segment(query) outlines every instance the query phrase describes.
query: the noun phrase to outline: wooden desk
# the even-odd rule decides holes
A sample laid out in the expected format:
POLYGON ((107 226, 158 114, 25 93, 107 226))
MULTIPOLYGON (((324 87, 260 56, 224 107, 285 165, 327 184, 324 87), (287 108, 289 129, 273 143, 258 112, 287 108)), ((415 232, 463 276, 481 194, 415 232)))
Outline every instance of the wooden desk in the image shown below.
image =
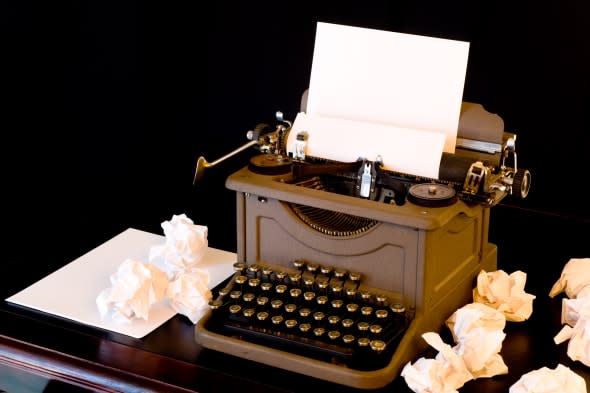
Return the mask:
MULTIPOLYGON (((146 392, 228 391, 287 392, 305 391, 311 386, 328 391, 352 392, 356 390, 317 380, 236 358, 199 347, 193 339, 193 326, 187 318, 178 315, 141 340, 91 328, 3 303, 0 312, 0 364, 18 368, 32 375, 42 375, 88 389, 102 391, 146 392)), ((530 320, 520 323, 508 323, 505 330, 507 334, 501 354, 509 368, 510 374, 467 382, 460 393, 506 392, 524 373, 545 366, 552 368, 561 363, 569 367, 584 378, 590 387, 590 368, 567 357, 565 343, 557 347, 551 340, 559 328, 560 299, 538 298, 535 302, 535 310, 530 320)), ((378 392, 411 392, 401 377, 378 392)), ((431 358, 434 353, 424 354, 431 358)))
MULTIPOLYGON (((143 339, 135 339, 122 335, 99 330, 14 306, 3 301, 0 305, 0 366, 14 367, 32 376, 40 375, 75 386, 96 391, 155 392, 222 392, 229 391, 294 392, 307 391, 311 385, 320 391, 355 392, 355 390, 244 360, 203 348, 196 344, 193 337, 194 325, 184 316, 177 315, 143 339)), ((543 367, 555 368, 559 363, 569 367, 584 378, 590 388, 590 368, 578 362, 574 362, 566 355, 567 343, 556 346, 552 339, 560 329, 561 299, 549 299, 547 294, 561 271, 560 261, 567 261, 568 255, 587 255, 587 245, 581 242, 588 230, 587 222, 574 223, 555 217, 537 217, 528 213, 505 209, 500 206, 495 208, 490 236, 499 246, 499 268, 509 272, 520 269, 528 273, 527 291, 536 295, 531 318, 523 323, 507 323, 501 354, 509 369, 509 374, 467 382, 459 391, 463 393, 505 393, 525 373, 543 367), (524 246, 521 234, 526 232, 540 244, 551 245, 551 247, 524 246)), ((27 265, 15 263, 13 272, 9 270, 0 289, 0 298, 4 299, 42 278, 41 272, 30 272, 27 265)), ((402 377, 377 392, 411 392, 402 377)), ((425 353, 425 357, 434 357, 434 353, 425 353)), ((445 342, 452 343, 447 336, 445 342)))

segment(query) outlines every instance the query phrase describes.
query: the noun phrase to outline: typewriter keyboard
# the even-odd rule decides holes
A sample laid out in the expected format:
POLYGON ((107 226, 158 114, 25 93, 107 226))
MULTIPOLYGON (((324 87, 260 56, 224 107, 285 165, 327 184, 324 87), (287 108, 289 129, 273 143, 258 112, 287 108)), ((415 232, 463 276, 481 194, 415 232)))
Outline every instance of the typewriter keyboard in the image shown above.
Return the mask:
POLYGON ((361 283, 361 274, 319 265, 298 259, 290 269, 267 265, 234 263, 235 274, 212 291, 214 296, 209 305, 213 309, 208 328, 219 333, 264 346, 360 370, 371 370, 385 367, 410 322, 404 307, 382 291, 364 287, 361 283))

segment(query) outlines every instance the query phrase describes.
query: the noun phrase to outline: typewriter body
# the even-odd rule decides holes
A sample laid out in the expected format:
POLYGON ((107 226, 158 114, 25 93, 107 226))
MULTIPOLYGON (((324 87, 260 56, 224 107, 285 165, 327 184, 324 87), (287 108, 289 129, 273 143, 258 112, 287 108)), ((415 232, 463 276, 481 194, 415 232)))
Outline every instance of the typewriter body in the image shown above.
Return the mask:
POLYGON ((416 360, 427 346, 421 336, 425 332, 442 330, 445 320, 458 308, 472 301, 472 292, 478 272, 496 270, 497 246, 488 242, 489 209, 507 196, 526 197, 530 184, 530 172, 516 167, 515 135, 504 132, 502 119, 486 111, 479 104, 463 103, 455 154, 442 154, 439 179, 427 179, 383 169, 378 161, 335 162, 305 155, 305 136, 297 135, 289 147, 291 124, 278 113, 276 129, 263 124, 248 133, 249 143, 211 164, 199 158, 195 178, 202 176, 204 169, 250 146, 256 146, 261 152, 246 166, 226 179, 226 187, 236 192, 237 214, 237 265, 235 275, 214 289, 211 310, 195 327, 195 339, 204 347, 317 378, 357 388, 370 389, 385 386, 395 378, 407 362, 416 360), (365 311, 351 315, 349 303, 365 311), (268 281, 269 295, 259 289, 268 281), (318 307, 325 318, 315 319, 318 307), (395 330, 386 334, 379 331, 391 328, 395 330), (267 298, 262 305, 257 301, 261 297, 267 298))

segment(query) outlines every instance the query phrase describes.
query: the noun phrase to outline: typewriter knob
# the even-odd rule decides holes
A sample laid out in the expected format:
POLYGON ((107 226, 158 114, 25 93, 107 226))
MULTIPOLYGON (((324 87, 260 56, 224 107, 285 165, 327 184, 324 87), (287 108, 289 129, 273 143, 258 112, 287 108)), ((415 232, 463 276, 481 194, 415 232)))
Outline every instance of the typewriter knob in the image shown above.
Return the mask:
POLYGON ((518 196, 523 199, 527 197, 530 189, 531 179, 531 175, 529 171, 525 169, 520 169, 515 173, 512 185, 512 193, 518 196))

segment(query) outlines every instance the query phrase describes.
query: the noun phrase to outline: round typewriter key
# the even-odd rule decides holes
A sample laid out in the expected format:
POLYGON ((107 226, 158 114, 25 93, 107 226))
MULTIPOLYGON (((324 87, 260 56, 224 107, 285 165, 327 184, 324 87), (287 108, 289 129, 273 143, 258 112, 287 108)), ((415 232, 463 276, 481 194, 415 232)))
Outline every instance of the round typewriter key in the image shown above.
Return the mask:
POLYGON ((237 262, 233 264, 233 267, 234 271, 239 272, 241 272, 245 270, 246 268, 246 264, 242 262, 237 262))
POLYGON ((325 329, 320 327, 313 329, 313 332, 316 337, 320 337, 324 335, 325 333, 325 329))
POLYGON ((358 290, 354 287, 347 287, 345 291, 347 296, 351 298, 352 298, 356 295, 357 291, 358 290))
POLYGON ((346 307, 348 312, 351 313, 355 313, 358 309, 359 308, 358 304, 354 303, 348 303, 346 307))
POLYGON ((245 293, 242 298, 245 302, 249 303, 254 301, 256 297, 253 293, 245 293))
POLYGON ((301 280, 301 274, 299 273, 294 273, 289 275, 289 281, 294 285, 299 285, 299 284, 301 280))
POLYGON ((303 308, 299 309, 299 315, 304 318, 310 317, 308 316, 311 315, 311 309, 307 308, 303 308))
POLYGON ((307 291, 309 292, 305 292, 303 296, 306 301, 312 301, 315 297, 316 296, 315 292, 307 291))
POLYGON ((303 280, 304 284, 306 287, 310 287, 313 286, 315 279, 312 277, 304 277, 303 280))
POLYGON ((334 272, 334 276, 337 278, 344 278, 348 272, 346 270, 342 269, 336 269, 334 272))
POLYGON ((358 339, 357 343, 359 346, 360 347, 367 347, 370 345, 371 341, 371 340, 365 337, 363 337, 358 339))
POLYGON ((359 322, 357 325, 358 330, 362 332, 368 331, 368 330, 370 326, 368 322, 366 322, 362 321, 364 322, 359 322))
POLYGON ((354 342, 355 338, 353 335, 347 334, 343 336, 342 335, 342 339, 345 344, 352 344, 354 342))
POLYGON ((328 318, 328 322, 332 325, 336 325, 341 319, 339 316, 335 315, 330 315, 328 318))
POLYGON ((285 321, 285 325, 288 329, 292 329, 296 327, 298 323, 297 320, 293 319, 289 319, 285 321))
POLYGON ((361 291, 361 296, 362 300, 367 301, 369 301, 371 299, 372 295, 369 291, 361 291))
POLYGON ((388 317, 388 311, 384 309, 380 309, 376 311, 375 310, 375 314, 378 319, 384 319, 388 317))
POLYGON ((376 300, 378 304, 383 305, 387 302, 387 297, 384 295, 376 295, 376 300))
POLYGON ((340 299, 334 299, 331 303, 332 307, 336 310, 340 310, 344 304, 344 302, 340 299))
POLYGON ((329 280, 322 278, 316 280, 316 284, 319 289, 326 289, 329 285, 329 280))
POLYGON ((400 314, 405 312, 405 308, 403 304, 399 303, 393 303, 390 307, 390 308, 393 312, 398 313, 400 314))
POLYGON ((334 295, 340 295, 338 294, 342 293, 343 287, 341 283, 340 283, 333 285, 331 288, 334 295))
POLYGON ((317 264, 313 263, 308 263, 306 267, 307 271, 311 272, 312 273, 316 273, 318 269, 319 266, 317 264))
POLYGON ((280 272, 276 272, 275 275, 277 279, 277 280, 282 281, 287 275, 287 273, 283 271, 278 271, 280 272))
POLYGON ((371 333, 379 335, 382 331, 382 329, 381 325, 375 324, 373 325, 371 325, 369 329, 371 333))
POLYGON ((361 279, 361 273, 357 272, 350 272, 349 275, 349 279, 354 282, 359 282, 361 279))
POLYGON ((293 265, 296 269, 301 270, 305 265, 305 260, 301 259, 298 259, 293 261, 293 265))
POLYGON ((331 266, 323 266, 320 268, 320 272, 325 275, 330 275, 332 273, 333 269, 331 266))
POLYGON ((257 313, 257 319, 260 321, 265 321, 269 316, 269 314, 267 312, 263 311, 257 313))
POLYGON ((301 289, 297 288, 291 288, 289 292, 291 297, 295 299, 296 299, 300 296, 302 292, 301 289))
POLYGON ((275 289, 276 293, 281 294, 282 294, 288 289, 286 285, 282 284, 280 284, 275 287, 275 289))
POLYGON ((272 317, 271 320, 274 325, 278 325, 282 323, 284 319, 282 315, 276 315, 272 317))
POLYGON ((255 313, 255 310, 251 308, 248 308, 243 310, 243 315, 248 318, 252 317, 255 313))
POLYGON ((214 310, 218 309, 223 305, 223 301, 220 299, 214 299, 209 302, 209 307, 214 310))
POLYGON ((341 333, 338 331, 331 331, 327 333, 330 340, 335 340, 341 337, 341 333))
POLYGON ((325 314, 322 312, 318 311, 313 313, 313 318, 317 321, 321 321, 325 318, 325 314))
POLYGON ((233 314, 236 314, 240 312, 242 306, 235 304, 229 307, 229 312, 233 314))
POLYGON ((291 304, 286 304, 285 307, 284 306, 286 312, 291 314, 297 310, 297 306, 295 304, 289 303, 291 304))
POLYGON ((370 316, 373 312, 373 308, 369 306, 365 306, 361 308, 361 312, 363 316, 370 316))
POLYGON ((236 276, 235 283, 241 285, 247 282, 248 278, 249 277, 242 275, 236 276))
POLYGON ((354 324, 354 320, 349 318, 347 318, 342 320, 342 326, 347 329, 351 328, 354 324))
POLYGON ((231 289, 231 287, 224 287, 218 291, 219 296, 224 296, 228 295, 231 289))
POLYGON ((307 323, 303 323, 299 325, 299 328, 302 333, 307 333, 310 329, 311 331, 311 324, 307 323))
POLYGON ((323 296, 318 296, 316 300, 319 305, 323 305, 327 304, 329 300, 327 296, 325 296, 321 295, 323 296))
POLYGON ((262 268, 262 272, 263 276, 267 279, 270 279, 271 274, 272 276, 273 270, 269 267, 264 267, 262 268))
POLYGON ((373 340, 370 342, 370 346, 373 351, 378 352, 382 352, 386 347, 386 345, 384 341, 380 340, 373 340))
POLYGON ((270 291, 272 289, 273 285, 273 284, 269 282, 265 282, 261 284, 261 289, 264 291, 270 291))
POLYGON ((257 299, 257 304, 260 306, 264 306, 269 302, 269 298, 265 296, 259 296, 257 299))
POLYGON ((243 292, 236 290, 230 292, 230 297, 235 300, 240 298, 243 292))
POLYGON ((253 273, 254 275, 260 271, 261 267, 261 266, 257 264, 253 264, 248 267, 248 271, 249 273, 253 273))
POLYGON ((259 286, 261 282, 261 280, 257 278, 253 278, 248 280, 248 285, 253 288, 255 288, 259 286))
POLYGON ((271 307, 274 309, 280 309, 283 305, 283 301, 279 299, 275 299, 271 301, 271 307))

